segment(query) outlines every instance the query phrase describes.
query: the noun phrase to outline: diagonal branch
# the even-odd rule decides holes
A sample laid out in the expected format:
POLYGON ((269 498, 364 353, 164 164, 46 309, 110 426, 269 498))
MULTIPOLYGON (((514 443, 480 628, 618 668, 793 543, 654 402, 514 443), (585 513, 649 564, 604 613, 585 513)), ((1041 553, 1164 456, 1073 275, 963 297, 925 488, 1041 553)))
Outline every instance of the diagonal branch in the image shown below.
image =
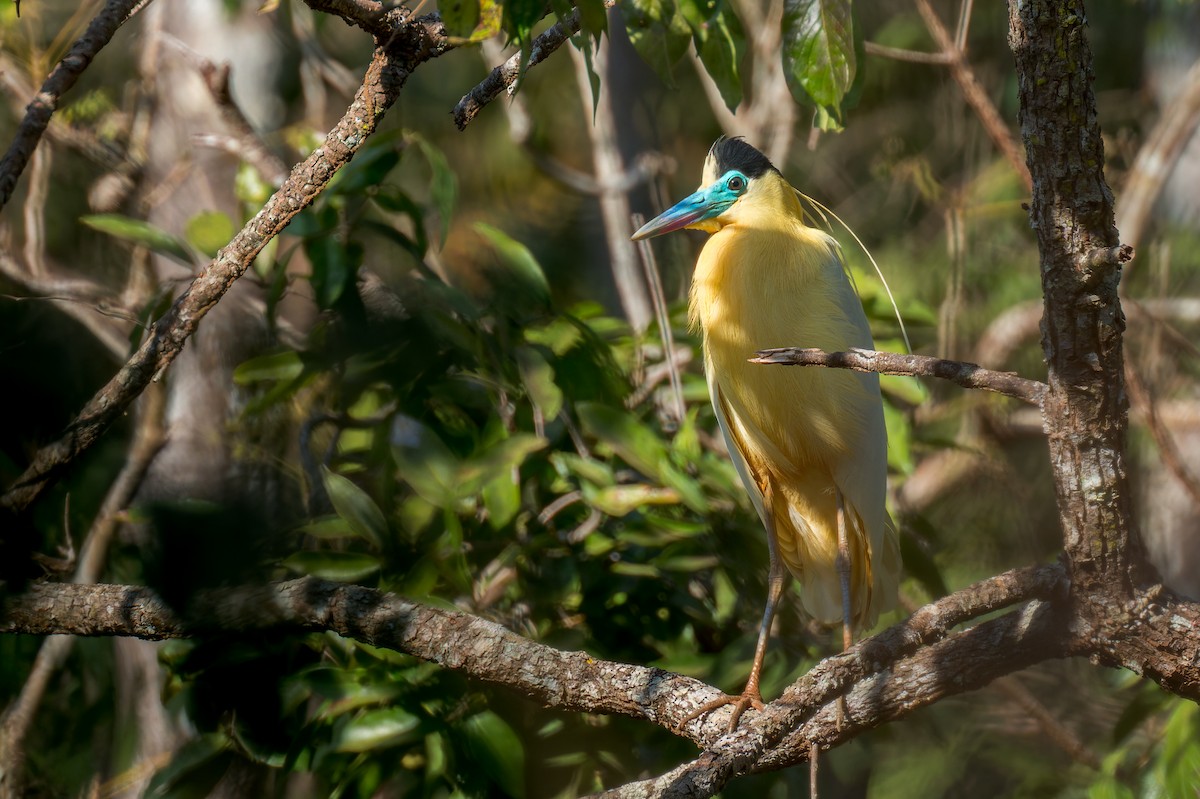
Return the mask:
POLYGON ((58 105, 61 96, 69 90, 103 47, 107 45, 119 28, 144 4, 142 0, 109 0, 91 22, 83 35, 72 46, 66 55, 49 74, 38 93, 29 104, 12 142, 0 163, 0 210, 10 201, 18 179, 30 160, 58 105))
POLYGON ((902 718, 945 697, 977 689, 996 679, 1050 658, 1063 657, 1061 617, 1052 603, 1035 601, 1020 610, 979 625, 929 647, 856 685, 846 696, 844 716, 836 703, 827 704, 799 727, 783 725, 790 715, 777 709, 781 703, 773 703, 759 716, 704 752, 698 759, 657 778, 630 784, 600 795, 608 799, 699 799, 716 795, 733 778, 743 773, 782 769, 808 760, 811 743, 828 750, 876 726, 902 718), (764 746, 765 729, 784 738, 779 746, 764 746))
POLYGON ((1032 177, 1023 157, 1018 143, 972 70, 963 52, 943 24, 928 0, 915 0, 917 8, 929 32, 945 57, 952 76, 959 86, 964 98, 974 111, 989 137, 1018 175, 1027 189, 1032 189, 1032 177))
MULTIPOLYGON (((658 669, 601 661, 581 652, 564 652, 528 640, 496 624, 465 613, 431 607, 368 588, 306 578, 268 586, 255 586, 201 593, 184 619, 147 588, 111 585, 40 584, 7 600, 0 615, 0 633, 136 636, 156 640, 208 632, 241 633, 265 630, 330 630, 347 637, 403 652, 517 691, 554 709, 625 715, 645 719, 706 745, 724 736, 728 714, 715 713, 681 731, 679 727, 692 708, 718 692, 698 681, 658 669)), ((1036 597, 1048 598, 1061 593, 1062 570, 1055 565, 1013 571, 976 584, 921 609, 909 619, 816 666, 783 696, 790 719, 800 720, 862 678, 929 643, 943 639, 954 626, 984 614, 1036 597)))
POLYGON ((260 250, 321 193, 332 178, 364 144, 397 97, 413 68, 448 49, 443 27, 437 17, 426 17, 412 22, 402 21, 402 10, 389 11, 396 23, 393 34, 377 46, 360 88, 347 111, 328 134, 323 145, 297 166, 266 204, 196 277, 164 316, 156 322, 141 347, 103 388, 89 401, 60 439, 39 449, 21 478, 0 497, 0 509, 20 511, 29 506, 69 463, 93 445, 113 421, 175 359, 204 316, 246 270, 260 250))
POLYGON ((842 352, 828 353, 818 349, 806 348, 777 348, 758 351, 757 357, 749 359, 753 363, 827 367, 890 375, 933 377, 950 381, 965 388, 991 391, 1015 398, 1039 407, 1048 388, 1044 383, 1021 377, 1013 373, 993 371, 972 363, 915 355, 905 355, 855 348, 842 352))
MULTIPOLYGON (((498 66, 481 82, 459 100, 452 112, 458 129, 463 130, 482 110, 489 103, 505 91, 511 93, 522 74, 522 53, 516 53, 498 66)), ((540 63, 575 35, 581 29, 581 17, 577 9, 553 25, 533 40, 524 69, 529 69, 540 63)))

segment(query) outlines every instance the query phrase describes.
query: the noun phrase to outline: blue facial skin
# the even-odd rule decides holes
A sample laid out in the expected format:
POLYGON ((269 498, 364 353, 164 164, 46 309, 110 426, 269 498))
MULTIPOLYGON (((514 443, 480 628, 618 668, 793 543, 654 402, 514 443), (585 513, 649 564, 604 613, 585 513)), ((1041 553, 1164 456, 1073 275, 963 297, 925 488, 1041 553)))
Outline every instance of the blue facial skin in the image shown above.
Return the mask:
POLYGON ((744 174, 736 170, 731 170, 723 175, 720 179, 687 197, 639 229, 631 238, 635 241, 675 231, 704 220, 718 216, 728 210, 746 190, 749 182, 744 174))

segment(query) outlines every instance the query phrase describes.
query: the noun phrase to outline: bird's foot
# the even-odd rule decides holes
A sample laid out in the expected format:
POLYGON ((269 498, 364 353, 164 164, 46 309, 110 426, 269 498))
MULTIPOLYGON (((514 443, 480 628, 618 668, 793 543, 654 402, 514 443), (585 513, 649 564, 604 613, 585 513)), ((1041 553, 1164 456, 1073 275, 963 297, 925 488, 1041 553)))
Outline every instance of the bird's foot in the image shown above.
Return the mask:
POLYGON ((845 695, 842 695, 837 698, 836 711, 835 727, 840 733, 848 726, 849 714, 845 695))
POLYGON ((725 695, 704 704, 694 710, 681 720, 677 728, 681 730, 690 722, 707 713, 730 704, 733 708, 727 730, 732 733, 736 728, 741 716, 747 709, 752 708, 761 712, 765 706, 760 694, 757 690, 749 691, 749 690, 739 695, 725 695))

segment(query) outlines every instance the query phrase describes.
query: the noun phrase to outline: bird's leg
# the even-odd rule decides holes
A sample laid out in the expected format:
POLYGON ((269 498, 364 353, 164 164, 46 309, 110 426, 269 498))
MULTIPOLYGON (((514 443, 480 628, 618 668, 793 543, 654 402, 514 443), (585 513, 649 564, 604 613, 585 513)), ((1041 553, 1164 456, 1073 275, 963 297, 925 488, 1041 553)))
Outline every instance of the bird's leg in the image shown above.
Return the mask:
POLYGON ((768 479, 763 487, 763 504, 770 559, 767 602, 760 625, 751 672, 741 696, 726 695, 704 704, 687 715, 679 724, 680 728, 696 718, 710 711, 726 705, 734 705, 728 728, 731 733, 736 728, 741 716, 749 706, 759 711, 764 708, 759 685, 772 623, 785 586, 787 570, 778 552, 773 515, 773 492, 768 479))
POLYGON ((839 489, 835 489, 837 508, 838 547, 837 552, 836 565, 840 580, 843 618, 843 650, 849 649, 853 645, 850 560, 845 508, 842 494, 839 489))
MULTIPOLYGON (((835 489, 837 512, 838 546, 836 564, 840 580, 842 601, 843 621, 843 652, 853 646, 850 560, 845 507, 844 500, 840 489, 835 489)), ((837 727, 841 729, 848 714, 845 695, 838 696, 837 715, 837 727)))

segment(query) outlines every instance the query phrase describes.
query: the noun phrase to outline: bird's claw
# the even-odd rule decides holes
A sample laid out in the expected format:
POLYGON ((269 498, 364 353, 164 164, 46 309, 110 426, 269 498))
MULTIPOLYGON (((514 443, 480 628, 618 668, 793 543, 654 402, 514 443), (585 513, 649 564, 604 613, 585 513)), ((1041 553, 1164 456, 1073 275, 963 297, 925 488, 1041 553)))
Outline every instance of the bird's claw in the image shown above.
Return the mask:
POLYGON ((732 705, 733 709, 728 726, 728 732, 733 732, 736 728, 741 716, 747 709, 752 708, 757 711, 762 711, 765 707, 760 695, 756 692, 736 695, 723 695, 702 705, 691 712, 680 721, 678 727, 681 731, 688 723, 705 714, 722 707, 732 705))

